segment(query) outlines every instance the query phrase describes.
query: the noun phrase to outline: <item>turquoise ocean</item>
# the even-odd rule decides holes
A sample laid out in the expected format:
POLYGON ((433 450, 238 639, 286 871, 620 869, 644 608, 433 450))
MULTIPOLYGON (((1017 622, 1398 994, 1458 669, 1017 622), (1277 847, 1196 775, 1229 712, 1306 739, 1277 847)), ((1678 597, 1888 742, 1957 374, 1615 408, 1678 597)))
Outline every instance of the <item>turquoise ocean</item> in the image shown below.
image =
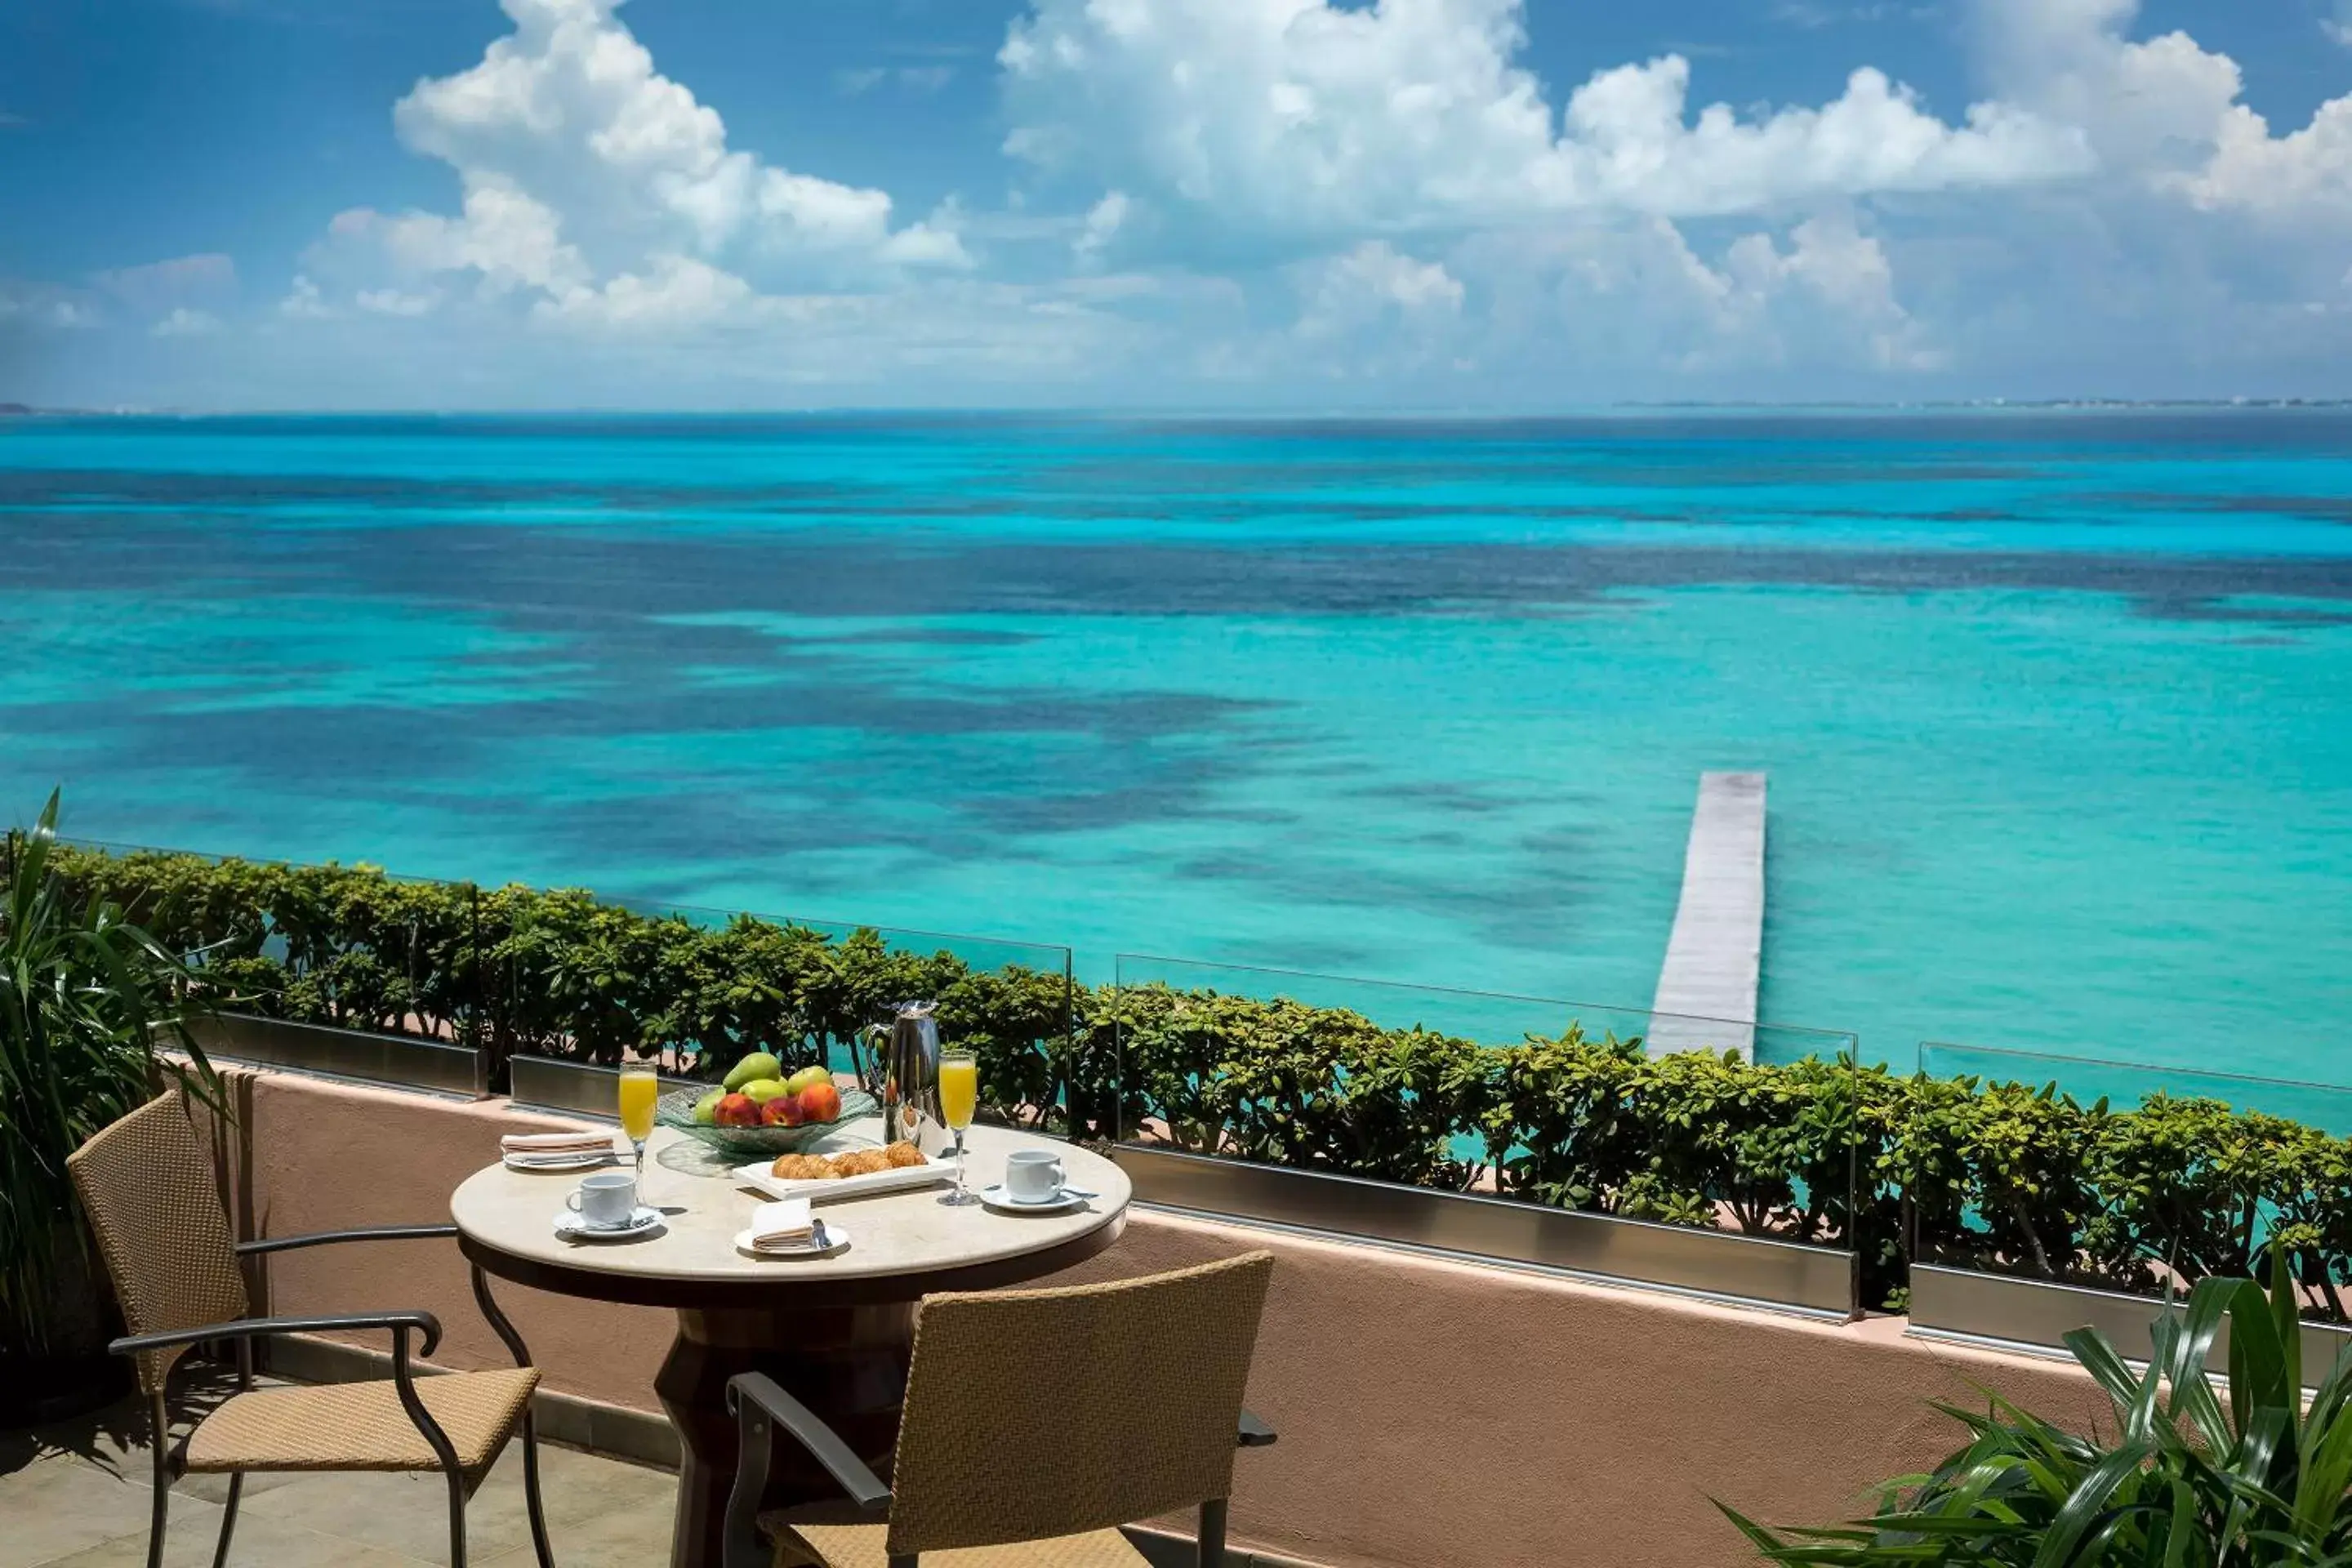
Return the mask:
POLYGON ((1018 416, 17 419, 0 422, 0 812, 23 821, 59 783, 77 837, 281 858, 366 860, 413 875, 575 884, 639 899, 1068 945, 1087 979, 1134 952, 1643 1007, 1656 984, 1700 771, 1764 769, 1771 789, 1763 1016, 1859 1034, 1864 1055, 1907 1063, 1926 1040, 2352 1083, 2352 412, 2253 410, 1624 416, 1516 423, 1160 421, 1018 416))

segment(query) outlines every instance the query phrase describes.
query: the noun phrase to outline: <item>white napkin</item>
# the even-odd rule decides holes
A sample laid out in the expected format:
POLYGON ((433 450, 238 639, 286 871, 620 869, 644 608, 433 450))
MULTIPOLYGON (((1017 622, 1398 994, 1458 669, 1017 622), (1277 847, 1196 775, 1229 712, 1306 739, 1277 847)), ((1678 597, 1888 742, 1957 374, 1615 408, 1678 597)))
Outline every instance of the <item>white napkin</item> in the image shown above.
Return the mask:
POLYGON ((521 1154, 546 1154, 608 1151, 614 1145, 610 1132, 587 1130, 583 1131, 503 1135, 500 1142, 501 1152, 521 1154))
POLYGON ((804 1197, 761 1203, 754 1210, 749 1236, 753 1248, 787 1247, 804 1247, 813 1244, 812 1204, 804 1197))

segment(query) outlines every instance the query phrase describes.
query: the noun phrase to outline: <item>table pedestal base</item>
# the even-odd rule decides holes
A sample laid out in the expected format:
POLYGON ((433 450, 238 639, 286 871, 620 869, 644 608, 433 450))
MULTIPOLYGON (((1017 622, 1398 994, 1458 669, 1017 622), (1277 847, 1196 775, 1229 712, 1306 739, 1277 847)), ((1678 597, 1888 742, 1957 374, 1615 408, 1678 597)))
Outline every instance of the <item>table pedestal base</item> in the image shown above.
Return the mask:
MULTIPOLYGON (((680 1469, 671 1568, 719 1568, 725 1513, 738 1453, 737 1425, 726 1411, 725 1383, 746 1370, 764 1373, 825 1421, 886 1479, 897 1432, 912 1344, 915 1302, 807 1310, 680 1310, 676 1340, 655 1382, 656 1393, 680 1436, 680 1469)), ((839 1487, 795 1445, 779 1440, 774 1449, 765 1505, 777 1507, 839 1498, 839 1487)))

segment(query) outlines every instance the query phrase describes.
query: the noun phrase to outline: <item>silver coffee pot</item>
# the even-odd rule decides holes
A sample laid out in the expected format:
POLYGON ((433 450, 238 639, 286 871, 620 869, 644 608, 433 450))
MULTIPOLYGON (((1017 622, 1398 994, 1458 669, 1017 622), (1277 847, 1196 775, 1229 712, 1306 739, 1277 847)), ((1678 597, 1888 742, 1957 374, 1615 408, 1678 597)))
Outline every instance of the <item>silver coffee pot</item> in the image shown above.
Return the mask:
POLYGON ((939 1093, 940 1042, 932 1002, 909 1002, 898 1005, 891 1023, 868 1026, 853 1039, 853 1065, 864 1087, 882 1103, 888 1142, 912 1142, 921 1147, 924 1119, 943 1126, 939 1093))

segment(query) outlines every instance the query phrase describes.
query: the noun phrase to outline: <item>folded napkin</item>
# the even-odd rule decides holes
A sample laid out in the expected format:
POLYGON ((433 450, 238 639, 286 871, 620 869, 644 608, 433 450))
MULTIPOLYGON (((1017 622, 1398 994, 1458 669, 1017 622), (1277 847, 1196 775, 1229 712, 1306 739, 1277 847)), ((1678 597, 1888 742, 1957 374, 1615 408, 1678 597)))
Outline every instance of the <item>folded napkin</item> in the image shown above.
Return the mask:
POLYGON ((813 1244, 814 1233, 811 1205, 807 1198, 796 1198, 762 1203, 755 1208, 750 1228, 750 1242, 754 1248, 788 1247, 805 1247, 813 1244))
POLYGON ((521 1154, 548 1154, 603 1151, 609 1151, 614 1146, 611 1132, 588 1130, 576 1132, 560 1132, 531 1134, 509 1134, 501 1138, 501 1152, 521 1154))

